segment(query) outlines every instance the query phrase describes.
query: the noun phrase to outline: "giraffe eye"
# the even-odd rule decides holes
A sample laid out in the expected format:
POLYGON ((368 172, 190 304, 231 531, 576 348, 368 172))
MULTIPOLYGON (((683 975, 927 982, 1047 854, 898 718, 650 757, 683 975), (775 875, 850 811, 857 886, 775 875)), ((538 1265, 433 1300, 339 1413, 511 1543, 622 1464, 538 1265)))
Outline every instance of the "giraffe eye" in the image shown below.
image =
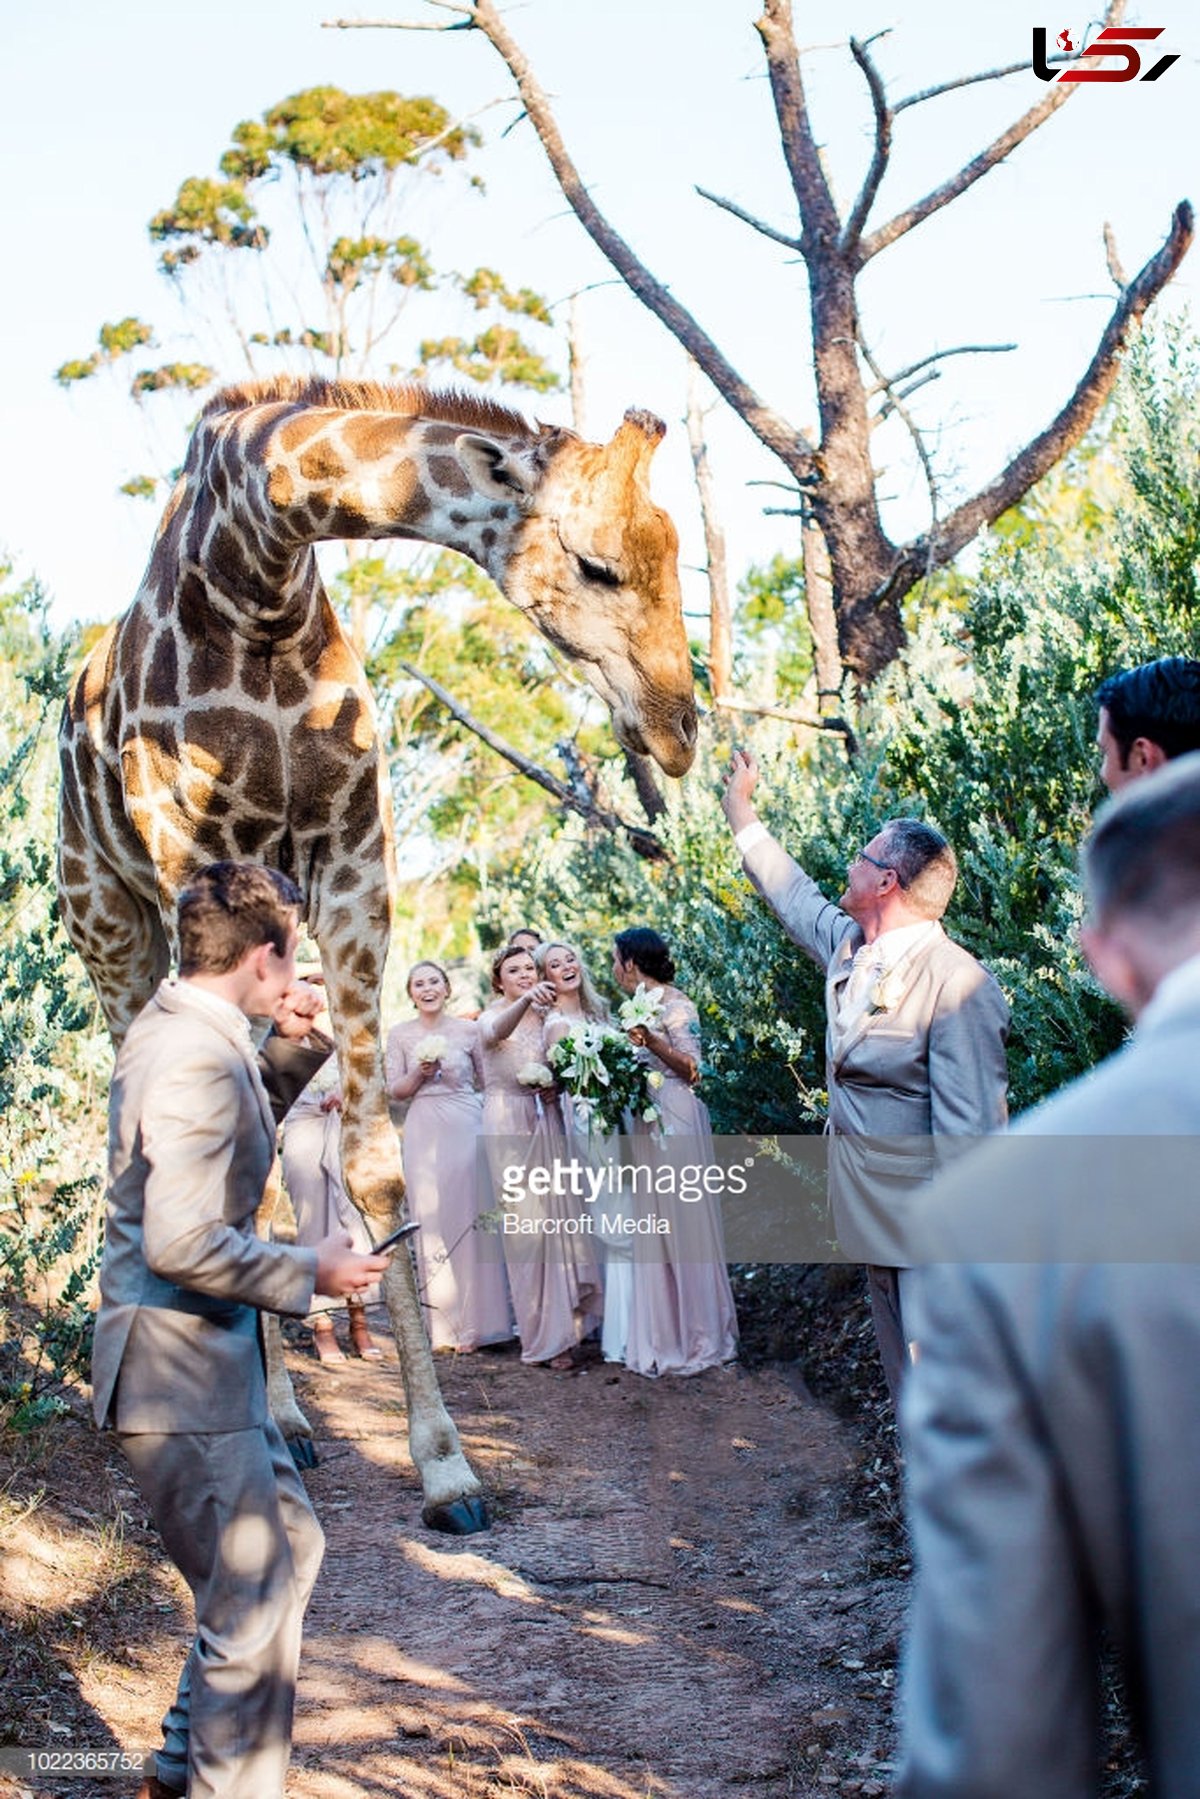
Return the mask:
POLYGON ((586 579, 598 585, 610 587, 619 587, 622 583, 621 576, 608 565, 577 553, 576 560, 581 572, 586 579))

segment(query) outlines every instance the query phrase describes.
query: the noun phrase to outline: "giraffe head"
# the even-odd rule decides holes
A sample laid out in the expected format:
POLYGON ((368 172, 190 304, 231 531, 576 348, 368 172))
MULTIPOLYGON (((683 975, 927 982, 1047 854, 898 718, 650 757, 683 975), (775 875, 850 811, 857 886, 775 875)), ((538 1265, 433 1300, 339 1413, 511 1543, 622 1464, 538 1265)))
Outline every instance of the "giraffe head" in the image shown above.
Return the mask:
POLYGON ((544 431, 526 442, 473 432, 459 434, 454 446, 456 458, 477 494, 517 509, 518 523, 498 544, 494 573, 509 599, 527 613, 543 634, 584 669, 609 706, 617 739, 627 750, 652 756, 669 775, 683 775, 693 762, 697 729, 691 658, 684 627, 677 567, 678 536, 670 517, 650 499, 648 465, 666 426, 647 412, 630 410, 608 445, 589 444, 568 431, 544 431))
POLYGON ((647 468, 666 427, 649 413, 629 410, 609 445, 591 445, 569 430, 535 424, 488 399, 363 383, 300 382, 287 378, 225 390, 208 405, 190 462, 226 500, 225 512, 242 505, 254 516, 237 534, 240 555, 230 551, 230 519, 221 523, 209 550, 238 606, 247 584, 235 577, 252 562, 259 590, 274 562, 269 605, 255 590, 256 626, 291 615, 293 554, 301 544, 332 538, 422 537, 461 551, 481 564, 542 634, 576 662, 609 705, 617 738, 627 750, 651 755, 669 775, 682 775, 693 761, 697 726, 690 654, 683 623, 674 525, 650 497, 647 468))

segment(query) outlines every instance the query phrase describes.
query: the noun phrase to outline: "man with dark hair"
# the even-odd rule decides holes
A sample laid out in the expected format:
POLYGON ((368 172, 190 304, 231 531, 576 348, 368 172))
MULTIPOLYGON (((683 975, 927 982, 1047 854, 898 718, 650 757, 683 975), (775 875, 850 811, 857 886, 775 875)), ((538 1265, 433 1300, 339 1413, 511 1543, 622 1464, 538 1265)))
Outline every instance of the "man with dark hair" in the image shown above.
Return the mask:
POLYGON ((1078 1799, 1100 1791, 1100 1636, 1105 1632, 1122 1662, 1133 1723, 1147 1758, 1150 1790, 1166 1799, 1197 1793, 1200 1768, 1200 1227, 1195 1208, 1200 1106, 1200 754, 1188 755, 1131 786, 1101 810, 1082 860, 1091 919, 1080 938, 1095 975, 1137 1022, 1125 1048, 1034 1111, 927 1191, 917 1210, 930 1266, 920 1270, 921 1350, 901 1407, 917 1573, 902 1691, 904 1754, 897 1790, 902 1799, 1078 1799))
POLYGON ((902 1221, 913 1182, 928 1175, 927 1160, 912 1155, 912 1176, 900 1167, 915 1138, 980 1136, 1002 1127, 1006 1117, 1008 1007, 994 978, 965 950, 948 938, 940 923, 958 879, 955 853, 940 832, 917 818, 892 819, 852 860, 841 901, 834 905, 761 825, 751 802, 758 768, 748 752, 734 751, 723 804, 747 873, 795 943, 821 967, 826 976, 828 1131, 832 1137, 887 1139, 874 1170, 848 1145, 846 1154, 830 1152, 830 1198, 840 1247, 866 1265, 875 1334, 893 1402, 909 1356, 903 1302, 909 1271, 902 1221))
POLYGON ((1172 655, 1111 676, 1101 684, 1096 697, 1100 709, 1096 743, 1102 754, 1101 778, 1112 793, 1179 756, 1200 749, 1200 661, 1172 655))
POLYGON ((97 1423, 114 1427, 166 1547, 194 1594, 197 1633, 164 1725, 164 1743, 139 1799, 190 1793, 212 1799, 281 1799, 286 1772, 303 1613, 321 1560, 323 1537, 282 1437, 269 1415, 259 1336, 259 1309, 305 1316, 315 1292, 340 1297, 364 1288, 387 1267, 386 1257, 352 1254, 348 1233, 336 1232, 309 1250, 261 1241, 253 1223, 274 1154, 276 1121, 332 1049, 310 1026, 320 996, 294 981, 299 892, 282 873, 246 864, 220 863, 200 872, 178 900, 181 978, 164 982, 132 1025, 116 1059, 110 1102, 107 1218, 93 1356, 93 1403, 97 1423), (250 1033, 251 1017, 271 1019, 275 1028, 257 1054, 250 1033))

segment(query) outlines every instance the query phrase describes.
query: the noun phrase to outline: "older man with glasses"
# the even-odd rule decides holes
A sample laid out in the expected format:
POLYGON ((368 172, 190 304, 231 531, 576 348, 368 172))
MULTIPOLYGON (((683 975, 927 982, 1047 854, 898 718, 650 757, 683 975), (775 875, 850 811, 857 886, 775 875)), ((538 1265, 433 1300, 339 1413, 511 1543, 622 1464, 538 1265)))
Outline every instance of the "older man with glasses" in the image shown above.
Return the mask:
POLYGON ((828 1131, 832 1137, 872 1140, 848 1157, 831 1152, 830 1198, 840 1247, 866 1265, 875 1334, 890 1393, 896 1400, 912 1334, 904 1325, 904 1290, 908 1280, 903 1223, 914 1188, 929 1172, 929 1158, 913 1151, 925 1137, 976 1138, 997 1130, 1006 1122, 1008 1007, 994 978, 974 957, 947 936, 940 923, 957 883, 955 853, 940 832, 916 818, 891 819, 854 857, 839 902, 829 900, 759 821, 751 799, 759 773, 750 753, 734 751, 722 802, 747 874, 794 942, 823 970, 826 976, 828 1131))

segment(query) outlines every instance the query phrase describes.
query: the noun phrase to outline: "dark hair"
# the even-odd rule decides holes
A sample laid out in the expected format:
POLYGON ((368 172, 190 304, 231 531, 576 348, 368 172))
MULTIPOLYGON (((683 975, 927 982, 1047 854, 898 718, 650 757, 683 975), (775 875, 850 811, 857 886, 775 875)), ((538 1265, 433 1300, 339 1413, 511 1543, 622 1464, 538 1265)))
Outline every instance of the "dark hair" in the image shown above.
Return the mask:
POLYGON ((1108 677, 1097 690, 1096 703, 1106 712, 1109 729, 1119 748, 1122 767, 1126 766, 1130 750, 1140 736, 1159 746, 1168 760, 1200 748, 1200 661, 1180 656, 1164 657, 1108 677))
POLYGON ((181 975, 226 973, 238 966, 250 951, 270 944, 280 956, 285 953, 298 920, 302 897, 294 883, 277 869, 225 860, 199 870, 178 897, 177 908, 181 975))
POLYGON ((620 932, 614 939, 615 948, 622 962, 632 962, 649 979, 666 984, 674 983, 676 970, 667 942, 656 932, 646 927, 633 927, 620 932))
POLYGON ((517 937, 522 936, 532 937, 535 941, 534 947, 540 946, 543 941, 541 933, 531 926, 525 925, 519 925, 510 934, 508 941, 508 947, 512 947, 517 937))
POLYGON ((411 1000, 412 994, 412 981, 415 974, 419 969, 430 968, 436 971, 441 977, 448 996, 451 990, 451 981, 448 973, 442 965, 431 959, 424 959, 418 961, 411 966, 406 977, 405 992, 411 1000))
POLYGON ((1171 932, 1173 921, 1186 911, 1200 922, 1200 753, 1194 752, 1125 787, 1097 813, 1094 830, 1083 851, 1084 877, 1093 914, 1100 922, 1117 913, 1144 915, 1156 931, 1171 932))
POLYGON ((509 943, 496 952, 491 963, 491 990, 498 994, 503 992, 500 980, 501 969, 508 960, 520 955, 526 956, 533 960, 532 952, 523 946, 509 943))
POLYGON ((947 908, 957 880, 957 862, 953 849, 940 831, 921 820, 905 817, 888 821, 881 830, 886 856, 911 907, 928 919, 940 919, 947 908))

